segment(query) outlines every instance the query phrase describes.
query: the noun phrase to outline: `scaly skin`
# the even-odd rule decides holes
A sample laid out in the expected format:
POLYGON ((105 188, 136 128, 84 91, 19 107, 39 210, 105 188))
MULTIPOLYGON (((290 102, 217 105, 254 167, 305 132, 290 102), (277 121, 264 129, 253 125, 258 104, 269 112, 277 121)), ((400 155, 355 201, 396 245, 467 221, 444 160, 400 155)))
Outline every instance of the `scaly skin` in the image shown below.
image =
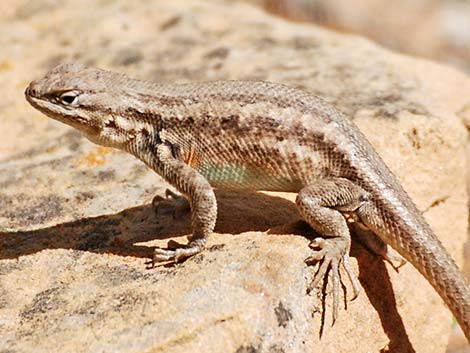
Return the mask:
POLYGON ((139 158, 171 184, 187 198, 191 207, 193 233, 189 244, 176 250, 155 249, 154 261, 180 261, 201 251, 207 238, 213 230, 217 215, 217 205, 213 188, 298 192, 297 205, 302 216, 322 237, 312 241, 313 255, 305 261, 309 264, 322 262, 309 288, 316 287, 330 269, 333 275, 333 320, 338 310, 339 266, 343 266, 349 275, 356 295, 359 289, 356 277, 349 265, 350 234, 344 217, 347 213, 368 233, 378 236, 374 241, 378 248, 390 245, 417 268, 431 284, 449 307, 470 341, 470 288, 458 268, 396 179, 357 127, 339 112, 315 96, 299 90, 271 83, 234 81, 182 84, 153 84, 135 80, 122 75, 73 63, 66 63, 55 68, 41 80, 31 82, 25 93, 28 101, 36 108, 50 117, 74 127, 95 143, 124 150, 139 158))

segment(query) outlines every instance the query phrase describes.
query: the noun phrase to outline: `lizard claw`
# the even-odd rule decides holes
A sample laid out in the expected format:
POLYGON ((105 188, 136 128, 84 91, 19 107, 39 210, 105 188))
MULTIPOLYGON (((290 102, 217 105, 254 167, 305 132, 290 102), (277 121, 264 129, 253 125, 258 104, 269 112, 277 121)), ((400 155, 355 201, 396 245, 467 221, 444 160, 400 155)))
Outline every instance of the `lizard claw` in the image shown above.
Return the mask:
POLYGON ((341 264, 348 275, 348 276, 352 284, 353 290, 353 296, 351 300, 354 300, 358 295, 360 291, 359 282, 349 263, 349 244, 348 240, 341 238, 316 238, 311 242, 310 247, 314 250, 314 254, 306 259, 305 261, 307 265, 313 265, 320 261, 321 261, 319 268, 310 284, 307 288, 307 293, 311 292, 317 288, 321 280, 325 280, 324 279, 330 269, 332 271, 333 287, 333 316, 332 325, 334 324, 338 316, 340 273, 339 268, 341 264))
POLYGON ((189 201, 185 197, 174 192, 166 188, 165 197, 158 195, 153 198, 152 204, 157 214, 161 211, 164 213, 171 213, 174 219, 180 218, 190 211, 190 206, 189 201))
POLYGON ((181 246, 175 249, 163 248, 155 248, 152 260, 152 266, 159 262, 171 262, 178 263, 183 261, 190 257, 199 253, 203 250, 205 241, 199 239, 197 240, 191 241, 186 245, 181 246))
POLYGON ((382 254, 383 258, 389 263, 396 272, 399 272, 399 269, 407 263, 407 262, 402 256, 397 253, 392 251, 388 246, 385 254, 382 254))

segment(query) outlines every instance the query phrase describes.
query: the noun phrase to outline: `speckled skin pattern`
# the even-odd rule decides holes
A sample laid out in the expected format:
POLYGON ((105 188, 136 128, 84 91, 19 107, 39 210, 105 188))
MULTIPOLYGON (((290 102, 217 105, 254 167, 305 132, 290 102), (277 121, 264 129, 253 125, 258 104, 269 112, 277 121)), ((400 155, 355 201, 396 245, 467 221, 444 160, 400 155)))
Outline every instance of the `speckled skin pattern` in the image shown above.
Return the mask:
POLYGON ((300 90, 272 83, 233 81, 183 84, 153 84, 132 79, 123 75, 74 63, 65 63, 56 67, 40 80, 31 82, 25 93, 27 99, 34 107, 50 117, 74 127, 95 143, 120 149, 133 154, 165 179, 187 198, 191 207, 193 232, 189 244, 176 250, 156 249, 153 261, 180 261, 203 250, 207 238, 214 229, 217 215, 217 204, 213 188, 221 188, 294 192, 298 193, 296 202, 301 215, 321 237, 311 243, 313 254, 305 261, 309 264, 320 262, 319 268, 309 288, 313 290, 331 269, 333 277, 333 320, 338 310, 339 266, 343 266, 350 278, 356 296, 360 287, 349 265, 350 234, 344 215, 353 219, 373 240, 374 247, 387 258, 386 243, 416 267, 431 284, 449 307, 470 341, 470 287, 452 259, 394 176, 355 125, 342 114, 316 96, 300 90))

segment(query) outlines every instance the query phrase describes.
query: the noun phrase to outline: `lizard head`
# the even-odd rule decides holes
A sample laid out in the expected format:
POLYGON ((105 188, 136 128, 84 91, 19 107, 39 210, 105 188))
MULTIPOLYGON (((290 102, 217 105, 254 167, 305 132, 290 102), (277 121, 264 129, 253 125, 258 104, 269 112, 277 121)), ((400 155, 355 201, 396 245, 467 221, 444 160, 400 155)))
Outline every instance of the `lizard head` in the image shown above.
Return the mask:
POLYGON ((124 114, 120 114, 126 101, 116 82, 124 76, 103 70, 89 67, 73 62, 68 62, 56 66, 41 79, 31 82, 25 91, 25 97, 32 106, 51 118, 69 125, 77 129, 86 137, 93 142, 102 145, 121 148, 132 138, 135 130, 135 124, 124 114))

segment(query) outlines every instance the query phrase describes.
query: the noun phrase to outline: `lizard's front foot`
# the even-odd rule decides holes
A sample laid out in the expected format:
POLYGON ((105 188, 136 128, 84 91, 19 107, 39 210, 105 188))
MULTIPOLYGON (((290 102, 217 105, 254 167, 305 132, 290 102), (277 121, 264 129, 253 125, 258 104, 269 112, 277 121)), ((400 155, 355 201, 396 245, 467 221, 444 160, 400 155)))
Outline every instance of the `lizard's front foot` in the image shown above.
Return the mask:
POLYGON ((173 249, 155 248, 152 261, 152 266, 159 262, 174 262, 176 263, 181 262, 190 257, 199 253, 204 249, 205 239, 197 239, 191 241, 186 245, 173 249))
POLYGON ((307 258, 305 261, 307 265, 313 265, 321 261, 320 266, 312 281, 307 289, 307 294, 308 293, 317 288, 321 280, 325 278, 329 268, 332 272, 333 284, 333 325, 338 315, 339 295, 339 290, 340 276, 339 267, 341 264, 347 273, 353 288, 353 296, 352 300, 358 296, 360 290, 358 280, 349 263, 349 257, 350 241, 351 240, 339 237, 333 238, 317 238, 312 241, 309 246, 315 251, 313 255, 307 258))
POLYGON ((165 192, 165 197, 158 195, 153 198, 152 204, 157 214, 161 211, 164 213, 169 213, 171 212, 174 219, 178 219, 187 214, 190 210, 190 205, 188 200, 183 196, 175 193, 168 189, 165 192))

